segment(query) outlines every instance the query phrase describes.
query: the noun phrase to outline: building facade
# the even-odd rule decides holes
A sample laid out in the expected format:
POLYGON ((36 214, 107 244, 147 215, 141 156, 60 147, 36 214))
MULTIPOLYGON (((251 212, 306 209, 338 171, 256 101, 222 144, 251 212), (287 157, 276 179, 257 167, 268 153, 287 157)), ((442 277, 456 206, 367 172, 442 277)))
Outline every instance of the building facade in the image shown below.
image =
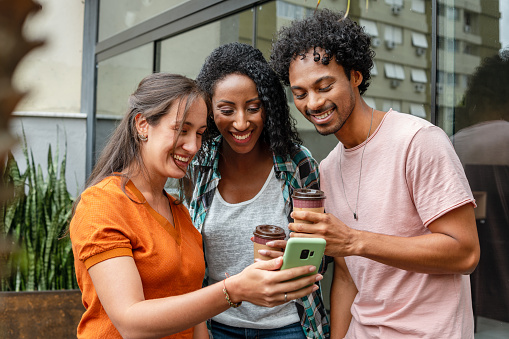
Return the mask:
MULTIPOLYGON (((85 179, 113 129, 126 110, 128 97, 143 77, 152 72, 180 73, 192 78, 196 76, 206 56, 221 44, 237 41, 252 44, 269 57, 273 35, 278 29, 294 20, 312 15, 318 1, 310 0, 259 1, 251 0, 88 0, 84 1, 40 0, 44 10, 27 22, 27 35, 48 40, 46 46, 34 52, 24 61, 16 75, 18 86, 32 93, 19 105, 14 130, 25 129, 29 146, 40 150, 39 161, 44 164, 47 144, 67 140, 68 168, 68 183, 76 183, 76 193, 83 188, 85 179)), ((509 108, 503 94, 490 99, 489 94, 509 85, 497 76, 486 78, 478 70, 487 59, 506 58, 509 47, 509 2, 494 0, 351 0, 350 16, 361 25, 372 38, 372 46, 376 54, 371 84, 363 99, 370 105, 381 110, 393 109, 426 119, 444 129, 460 153, 487 153, 473 148, 490 134, 493 140, 489 147, 496 160, 482 160, 473 156, 461 158, 479 202, 488 196, 488 208, 478 216, 478 224, 485 246, 491 247, 495 238, 509 240, 508 184, 509 163, 502 148, 508 148, 503 135, 508 134, 507 125, 509 108), (473 101, 480 80, 482 89, 492 83, 494 90, 483 93, 484 101, 500 105, 488 105, 482 110, 481 100, 473 101), (498 191, 493 195, 488 183, 478 181, 479 170, 497 179, 498 191), (496 132, 486 129, 487 121, 501 122, 496 132), (473 128, 480 124, 484 126, 484 131, 473 133, 473 128), (489 207, 494 199, 499 207, 489 207)), ((476 289, 474 301, 480 305, 486 301, 495 302, 495 311, 486 311, 484 306, 477 307, 478 315, 502 323, 509 323, 509 293, 497 298, 484 281, 488 275, 507 284, 509 264, 501 259, 508 253, 498 250, 484 257, 499 261, 497 265, 482 276, 472 275, 480 281, 472 284, 476 289)), ((318 160, 322 160, 337 143, 334 136, 323 137, 317 134, 312 126, 296 109, 289 94, 291 110, 304 143, 318 160)), ((348 0, 322 0, 319 7, 346 11, 348 0)))

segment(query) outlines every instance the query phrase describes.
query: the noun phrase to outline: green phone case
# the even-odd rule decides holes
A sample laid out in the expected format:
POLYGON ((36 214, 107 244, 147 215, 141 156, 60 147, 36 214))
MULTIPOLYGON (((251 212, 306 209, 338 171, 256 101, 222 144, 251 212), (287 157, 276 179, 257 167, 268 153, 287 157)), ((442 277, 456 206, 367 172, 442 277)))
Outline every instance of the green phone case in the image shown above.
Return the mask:
POLYGON ((317 268, 314 272, 310 272, 308 275, 316 274, 321 262, 324 252, 326 244, 325 240, 321 238, 290 238, 287 243, 283 258, 283 263, 281 269, 285 269, 308 265, 313 265, 317 268))

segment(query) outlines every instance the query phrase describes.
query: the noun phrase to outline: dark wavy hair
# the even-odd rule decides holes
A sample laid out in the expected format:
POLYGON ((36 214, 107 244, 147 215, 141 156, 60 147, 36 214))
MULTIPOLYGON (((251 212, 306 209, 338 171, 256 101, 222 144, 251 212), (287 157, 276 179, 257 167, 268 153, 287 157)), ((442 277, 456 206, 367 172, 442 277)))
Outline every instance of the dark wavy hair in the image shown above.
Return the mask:
MULTIPOLYGON (((295 127, 295 119, 291 117, 284 88, 277 76, 259 50, 247 44, 235 42, 217 47, 206 59, 196 80, 201 88, 212 98, 216 84, 230 74, 239 74, 247 76, 254 81, 257 91, 265 112, 265 118, 264 127, 260 139, 267 144, 276 155, 284 156, 292 153, 295 148, 295 144, 302 144, 295 127)), ((207 130, 200 153, 204 152, 213 143, 213 139, 220 134, 210 114, 207 120, 207 130)))
POLYGON ((375 53, 370 47, 371 39, 364 29, 341 12, 334 12, 328 9, 317 10, 313 16, 293 22, 290 26, 281 28, 277 34, 276 39, 273 43, 270 60, 271 65, 285 85, 289 85, 289 71, 290 63, 297 57, 304 58, 308 51, 313 50, 314 59, 316 62, 320 61, 327 66, 334 56, 337 63, 343 66, 346 75, 350 80, 350 70, 359 71, 364 78, 358 88, 361 95, 367 90, 371 76, 370 71, 373 66, 373 60, 375 53), (321 55, 316 52, 316 48, 321 48, 326 52, 321 55))

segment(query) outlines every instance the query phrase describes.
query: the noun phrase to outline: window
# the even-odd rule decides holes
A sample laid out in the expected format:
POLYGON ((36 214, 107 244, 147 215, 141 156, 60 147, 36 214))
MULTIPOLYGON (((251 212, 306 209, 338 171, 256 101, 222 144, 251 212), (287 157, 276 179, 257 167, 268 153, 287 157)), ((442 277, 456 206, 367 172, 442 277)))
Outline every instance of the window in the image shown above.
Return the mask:
POLYGON ((164 72, 170 72, 182 74, 192 78, 196 77, 206 57, 217 47, 223 44, 237 41, 249 44, 252 42, 252 12, 249 10, 222 19, 170 38, 166 39, 161 42, 160 57, 160 70, 164 72))
POLYGON ((412 0, 411 10, 414 12, 419 13, 425 13, 425 0, 412 0))
POLYGON ((422 33, 413 32, 411 33, 412 41, 412 45, 416 47, 427 48, 428 48, 428 44, 427 40, 426 35, 422 33))
POLYGON ((410 114, 423 118, 426 118, 426 112, 422 104, 418 104, 412 103, 410 105, 410 114))
POLYGON ((372 68, 370 73, 373 77, 374 76, 378 75, 378 71, 377 69, 376 62, 373 62, 373 68, 372 68))
POLYGON ((394 5, 403 6, 403 0, 385 0, 385 3, 389 5, 394 5))
POLYGON ((367 33, 372 37, 378 37, 378 31, 377 26, 375 22, 370 20, 360 19, 359 22, 360 25, 364 27, 366 33, 367 33))
POLYGON ((405 78, 404 70, 402 65, 400 65, 389 63, 385 63, 384 67, 385 71, 385 74, 386 78, 400 80, 404 80, 405 78))
POLYGON ((422 69, 412 69, 411 72, 411 78, 412 82, 421 83, 426 83, 428 82, 427 79, 426 71, 422 69))
POLYGON ((363 96, 363 98, 366 104, 371 107, 375 107, 376 109, 376 105, 375 100, 373 97, 366 96, 363 96))
POLYGON ((383 105, 383 110, 385 111, 389 111, 391 108, 396 111, 400 112, 401 110, 401 102, 397 100, 384 100, 383 105))
POLYGON ((403 38, 403 33, 402 28, 393 26, 391 25, 385 25, 384 35, 385 43, 386 41, 386 46, 389 50, 394 48, 396 44, 402 44, 403 38))
POLYGON ((277 17, 290 20, 297 20, 302 19, 309 16, 313 14, 313 9, 289 3, 282 1, 276 1, 276 13, 277 17))
POLYGON ((189 0, 101 0, 99 3, 99 42, 121 32, 179 5, 189 0))

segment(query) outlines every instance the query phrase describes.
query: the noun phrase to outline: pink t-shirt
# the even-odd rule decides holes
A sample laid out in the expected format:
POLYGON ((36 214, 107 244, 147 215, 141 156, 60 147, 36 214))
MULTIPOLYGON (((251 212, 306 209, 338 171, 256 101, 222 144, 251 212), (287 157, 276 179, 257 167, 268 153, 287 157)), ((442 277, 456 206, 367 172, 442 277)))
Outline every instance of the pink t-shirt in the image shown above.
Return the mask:
MULTIPOLYGON (((360 162, 364 143, 350 149, 343 149, 342 174, 345 187, 343 192, 339 169, 342 144, 338 145, 320 165, 321 187, 326 196, 325 209, 353 228, 377 233, 407 237, 420 236, 431 232, 426 227, 439 217, 460 206, 474 201, 461 164, 446 134, 439 128, 420 118, 390 110, 374 133, 368 139, 363 162, 358 204, 358 221, 354 219, 345 199, 345 191, 351 208, 355 209, 359 177, 360 162)), ((346 338, 434 338, 473 338, 473 318, 469 276, 456 274, 421 274, 392 267, 358 256, 344 257, 349 270, 359 292, 351 306, 352 320, 346 338)))

